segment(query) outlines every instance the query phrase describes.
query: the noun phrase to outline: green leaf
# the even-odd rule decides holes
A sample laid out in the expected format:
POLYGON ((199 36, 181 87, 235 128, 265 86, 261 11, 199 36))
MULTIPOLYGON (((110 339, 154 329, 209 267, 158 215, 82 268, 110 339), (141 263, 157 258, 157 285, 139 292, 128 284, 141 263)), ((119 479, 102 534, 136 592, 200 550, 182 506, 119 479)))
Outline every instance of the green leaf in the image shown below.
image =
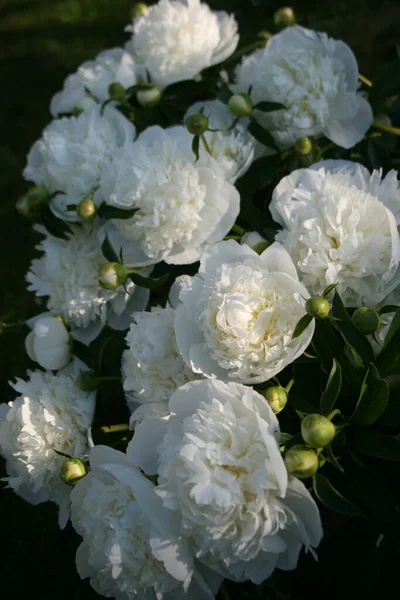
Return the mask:
POLYGON ((101 249, 104 256, 109 262, 115 263, 119 263, 119 259, 111 244, 107 234, 106 232, 105 238, 102 244, 101 249))
POLYGON ((397 311, 391 322, 388 330, 386 334, 383 346, 383 349, 389 343, 398 330, 400 330, 400 312, 398 315, 397 311))
POLYGON ((104 203, 97 209, 97 214, 101 217, 107 219, 128 219, 134 216, 134 215, 140 208, 126 209, 119 208, 112 206, 110 206, 104 203))
POLYGON ((400 461, 400 435, 392 436, 383 434, 368 428, 357 428, 354 432, 352 443, 353 448, 366 455, 389 461, 397 462, 400 461))
POLYGON ((327 460, 332 463, 335 467, 343 473, 344 471, 343 467, 341 465, 338 461, 332 449, 331 445, 329 445, 325 448, 327 455, 327 460))
POLYGON ((159 277, 155 278, 148 277, 144 277, 136 273, 129 273, 129 277, 137 286, 152 290, 160 287, 164 285, 168 281, 169 277, 169 273, 166 273, 159 277))
POLYGON ((69 459, 73 458, 72 456, 61 451, 59 451, 54 448, 53 447, 53 451, 58 455, 66 458, 69 459))
POLYGON ((271 133, 269 132, 256 122, 252 121, 248 126, 248 130, 251 135, 258 141, 262 144, 266 146, 279 152, 279 150, 273 137, 271 133))
POLYGON ((314 405, 299 396, 290 394, 289 399, 290 406, 296 410, 296 412, 300 412, 306 414, 312 414, 318 412, 314 405))
POLYGON ((279 444, 282 445, 286 444, 288 442, 292 439, 293 435, 291 434, 285 433, 281 433, 280 436, 279 444))
POLYGON ((69 226, 62 220, 55 216, 49 206, 45 206, 41 212, 42 223, 50 234, 55 237, 63 239, 69 239, 68 234, 74 235, 69 226))
POLYGON ((376 423, 380 426, 397 429, 400 425, 400 399, 397 399, 388 403, 385 410, 379 418, 376 423))
POLYGON ((366 519, 366 516, 363 511, 349 500, 344 497, 339 491, 335 489, 326 477, 317 473, 313 478, 313 489, 319 501, 332 511, 342 514, 366 519))
POLYGON ((354 419, 358 424, 368 426, 375 422, 384 411, 387 405, 389 397, 389 388, 387 382, 381 378, 375 365, 370 364, 362 384, 360 393, 355 412, 353 415, 354 419))
POLYGON ((384 176, 392 167, 390 158, 384 147, 380 144, 372 139, 368 139, 367 148, 368 156, 370 164, 372 169, 378 169, 382 168, 384 176))
POLYGON ((199 153, 200 137, 199 135, 195 135, 193 138, 192 143, 192 150, 196 158, 195 163, 199 160, 199 153))
POLYGON ((252 195, 256 191, 266 187, 274 181, 279 181, 279 179, 287 173, 287 167, 283 162, 279 154, 261 157, 255 160, 247 171, 237 182, 236 186, 239 190, 242 196, 252 195))
POLYGON ((217 98, 221 103, 227 104, 233 94, 232 93, 228 86, 223 82, 222 82, 218 93, 217 98))
POLYGON ((400 311, 400 307, 399 306, 391 305, 387 305, 385 306, 384 306, 377 312, 381 315, 387 314, 389 313, 396 312, 400 311))
MULTIPOLYGON (((376 365, 379 370, 381 377, 386 377, 392 374, 396 374, 400 373, 400 329, 397 329, 394 334, 390 336, 391 332, 391 328, 390 328, 386 337, 387 339, 389 335, 389 341, 384 343, 384 347, 378 355, 376 359, 376 365)), ((392 327, 396 318, 400 316, 398 312, 392 322, 392 327)))
POLYGON ((296 326, 293 334, 292 339, 294 339, 298 337, 305 331, 312 321, 313 319, 310 315, 306 314, 299 321, 296 326))
POLYGON ((332 305, 333 316, 339 319, 339 321, 332 321, 332 325, 339 331, 352 351, 357 363, 367 368, 374 359, 374 355, 373 350, 366 336, 361 333, 352 320, 345 307, 338 293, 335 292, 332 305))
POLYGON ((184 97, 202 95, 212 93, 214 96, 216 92, 216 80, 212 79, 206 79, 199 81, 189 80, 185 80, 172 84, 165 89, 163 96, 163 100, 168 100, 177 97, 184 97))
POLYGON ((321 396, 320 403, 321 414, 327 416, 333 409, 340 391, 342 383, 342 376, 341 367, 334 357, 332 368, 328 378, 327 384, 325 389, 321 396))
POLYGON ((322 297, 325 298, 329 295, 330 292, 334 290, 337 286, 338 284, 336 283, 334 284, 332 284, 326 287, 322 294, 322 297))
POLYGON ((253 108, 259 110, 263 112, 270 112, 280 110, 285 110, 286 108, 283 104, 275 102, 262 101, 255 105, 254 106, 253 108))

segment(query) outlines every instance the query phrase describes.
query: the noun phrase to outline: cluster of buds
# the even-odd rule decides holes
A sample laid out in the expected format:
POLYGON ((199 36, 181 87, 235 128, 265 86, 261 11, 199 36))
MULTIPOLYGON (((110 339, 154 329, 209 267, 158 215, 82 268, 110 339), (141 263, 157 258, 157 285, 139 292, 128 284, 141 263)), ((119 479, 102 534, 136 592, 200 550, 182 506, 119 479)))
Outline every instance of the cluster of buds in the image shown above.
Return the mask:
POLYGON ((288 472, 300 479, 303 479, 314 476, 320 466, 319 452, 323 448, 331 443, 336 433, 336 427, 328 417, 316 413, 305 416, 301 424, 301 434, 305 443, 292 446, 287 451, 284 459, 288 472))

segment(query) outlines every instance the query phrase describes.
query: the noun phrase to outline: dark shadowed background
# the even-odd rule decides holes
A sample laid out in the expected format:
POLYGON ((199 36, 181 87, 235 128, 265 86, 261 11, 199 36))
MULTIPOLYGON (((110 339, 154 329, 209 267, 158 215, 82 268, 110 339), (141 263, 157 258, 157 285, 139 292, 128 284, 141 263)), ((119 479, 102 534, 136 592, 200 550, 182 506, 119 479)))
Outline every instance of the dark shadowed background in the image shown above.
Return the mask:
MULTIPOLYGON (((0 273, 0 322, 10 323, 28 318, 40 311, 34 297, 26 291, 24 277, 32 257, 35 238, 30 223, 17 216, 14 207, 16 199, 30 186, 21 177, 27 152, 51 118, 48 108, 51 96, 61 88, 64 78, 83 61, 94 57, 100 50, 123 45, 127 37, 123 30, 130 19, 131 0, 0 0, 0 242, 2 259, 0 273)), ((98 598, 87 583, 79 580, 74 567, 74 556, 79 540, 69 526, 65 532, 58 531, 56 509, 53 505, 30 506, 6 489, 0 493, 0 576, 3 598, 19 597, 23 598, 73 600, 98 598)), ((385 586, 395 585, 400 555, 399 548, 385 565, 372 564, 363 548, 369 535, 380 535, 370 527, 367 533, 362 522, 347 527, 342 517, 330 514, 331 530, 326 532, 326 545, 321 547, 318 566, 310 557, 303 558, 299 569, 293 574, 277 574, 261 589, 245 586, 227 588, 231 599, 298 600, 320 598, 364 598, 385 592, 385 586)), ((400 32, 400 0, 343 0, 319 2, 299 0, 292 3, 301 25, 323 31, 348 43, 358 58, 361 73, 371 79, 377 76, 387 60, 391 60, 396 52, 396 39, 400 32)), ((240 24, 241 46, 251 43, 262 28, 274 32, 272 14, 284 3, 271 0, 207 0, 212 8, 234 12, 240 24)), ((24 352, 25 328, 13 328, 0 331, 0 401, 8 402, 15 394, 6 382, 11 378, 24 375, 26 368, 32 366, 24 352)), ((2 463, 1 474, 5 474, 2 463)))

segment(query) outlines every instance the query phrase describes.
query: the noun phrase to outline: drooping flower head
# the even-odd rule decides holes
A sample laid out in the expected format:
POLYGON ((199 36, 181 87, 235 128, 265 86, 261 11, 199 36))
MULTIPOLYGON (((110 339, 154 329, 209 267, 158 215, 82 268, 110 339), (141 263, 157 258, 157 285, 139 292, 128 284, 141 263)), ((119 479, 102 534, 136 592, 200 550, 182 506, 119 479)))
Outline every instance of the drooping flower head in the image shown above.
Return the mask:
POLYGON ((197 163, 191 148, 192 137, 184 127, 177 126, 164 130, 157 126, 147 128, 130 147, 116 154, 110 168, 105 171, 101 184, 101 192, 106 202, 120 208, 138 209, 132 218, 124 219, 114 219, 114 223, 124 238, 130 241, 137 240, 143 251, 154 263, 162 260, 174 264, 188 264, 198 260, 205 244, 220 241, 229 232, 239 212, 239 195, 235 187, 226 181, 224 172, 209 154, 197 163))
POLYGON ((61 318, 54 317, 50 315, 38 317, 32 325, 33 330, 28 335, 25 342, 26 349, 28 354, 31 359, 39 363, 43 368, 51 370, 56 370, 64 368, 71 361, 72 351, 71 337, 61 318))
POLYGON ((321 523, 317 507, 304 485, 299 481, 289 476, 279 449, 279 425, 276 417, 263 397, 248 386, 214 380, 203 380, 185 384, 171 396, 169 403, 170 419, 147 418, 138 427, 128 449, 128 454, 147 473, 159 472, 157 492, 167 509, 178 515, 181 523, 181 534, 191 541, 193 551, 200 560, 220 574, 236 581, 250 580, 258 584, 270 576, 276 567, 287 570, 295 568, 302 545, 307 549, 318 546, 322 535, 321 523))
POLYGON ((175 82, 194 78, 204 69, 223 61, 235 51, 239 39, 236 20, 225 12, 213 12, 206 3, 195 0, 161 0, 156 4, 150 7, 146 13, 136 18, 127 30, 133 33, 131 41, 126 44, 127 50, 132 53, 138 65, 148 72, 152 82, 161 89, 175 82))
POLYGON ((313 332, 313 324, 297 339, 292 339, 295 327, 305 313, 305 301, 310 295, 298 279, 295 267, 288 254, 279 244, 274 244, 259 255, 248 246, 229 240, 208 247, 202 256, 199 273, 192 278, 190 286, 186 281, 179 295, 181 303, 176 310, 175 329, 179 349, 185 361, 197 373, 224 380, 234 380, 244 383, 258 383, 270 379, 298 357, 310 343, 313 332))
POLYGON ((396 272, 400 259, 400 244, 397 226, 400 222, 400 192, 396 172, 392 171, 383 179, 379 170, 370 174, 367 169, 357 163, 330 160, 318 162, 307 169, 301 169, 282 179, 274 191, 270 209, 272 216, 283 228, 275 237, 289 253, 297 269, 300 279, 312 295, 319 295, 329 284, 338 283, 338 290, 347 306, 359 306, 363 303, 374 307, 398 284, 396 272))
POLYGON ((82 457, 88 453, 88 439, 87 430, 91 427, 95 404, 95 394, 88 394, 79 390, 75 384, 76 374, 71 369, 71 374, 62 374, 54 375, 40 371, 29 372, 27 381, 19 379, 11 386, 21 395, 9 404, 8 411, 0 421, 0 451, 6 460, 9 486, 20 496, 30 503, 35 505, 49 500, 59 505, 59 526, 64 527, 69 517, 70 493, 71 488, 61 479, 60 470, 66 458, 57 454, 55 450, 77 457, 82 457))
POLYGON ((64 82, 63 89, 54 95, 51 101, 50 109, 52 116, 56 117, 63 113, 71 113, 75 110, 85 110, 96 104, 106 101, 109 97, 108 89, 110 84, 119 83, 126 89, 136 84, 137 78, 136 67, 132 55, 121 48, 116 48, 102 51, 94 60, 86 61, 79 66, 76 72, 68 76, 64 82))
POLYGON ((250 87, 253 105, 266 100, 283 104, 286 109, 267 113, 256 111, 257 120, 272 133, 281 147, 292 146, 297 138, 323 135, 343 148, 350 148, 360 141, 372 123, 373 117, 370 105, 358 92, 358 66, 352 50, 343 42, 330 38, 324 33, 320 33, 298 26, 284 28, 282 32, 272 37, 265 48, 258 50, 243 60, 236 73, 236 91, 248 92, 250 87))

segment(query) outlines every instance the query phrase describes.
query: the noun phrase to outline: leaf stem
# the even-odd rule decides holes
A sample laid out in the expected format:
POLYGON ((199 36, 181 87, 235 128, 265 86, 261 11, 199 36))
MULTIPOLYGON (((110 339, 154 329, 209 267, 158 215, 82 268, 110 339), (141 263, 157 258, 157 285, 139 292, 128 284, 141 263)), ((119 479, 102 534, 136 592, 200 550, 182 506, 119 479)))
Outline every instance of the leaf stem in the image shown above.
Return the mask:
POLYGON ((400 129, 399 127, 395 127, 378 122, 374 121, 372 125, 376 128, 384 132, 389 133, 400 136, 400 129))
POLYGON ((335 416, 341 414, 341 411, 338 409, 334 409, 327 417, 327 419, 331 421, 335 416))
POLYGON ((293 379, 295 378, 291 378, 286 387, 285 388, 286 393, 289 394, 290 391, 293 385, 295 380, 293 379))
POLYGON ((243 236, 246 232, 246 230, 240 226, 236 224, 234 224, 231 229, 234 233, 238 234, 241 236, 243 236))
POLYGON ((366 85, 369 87, 372 87, 373 85, 372 81, 367 78, 361 74, 359 73, 358 77, 360 81, 361 81, 366 85))
POLYGON ((212 156, 211 150, 204 134, 204 133, 200 135, 200 137, 204 147, 208 154, 212 156))

